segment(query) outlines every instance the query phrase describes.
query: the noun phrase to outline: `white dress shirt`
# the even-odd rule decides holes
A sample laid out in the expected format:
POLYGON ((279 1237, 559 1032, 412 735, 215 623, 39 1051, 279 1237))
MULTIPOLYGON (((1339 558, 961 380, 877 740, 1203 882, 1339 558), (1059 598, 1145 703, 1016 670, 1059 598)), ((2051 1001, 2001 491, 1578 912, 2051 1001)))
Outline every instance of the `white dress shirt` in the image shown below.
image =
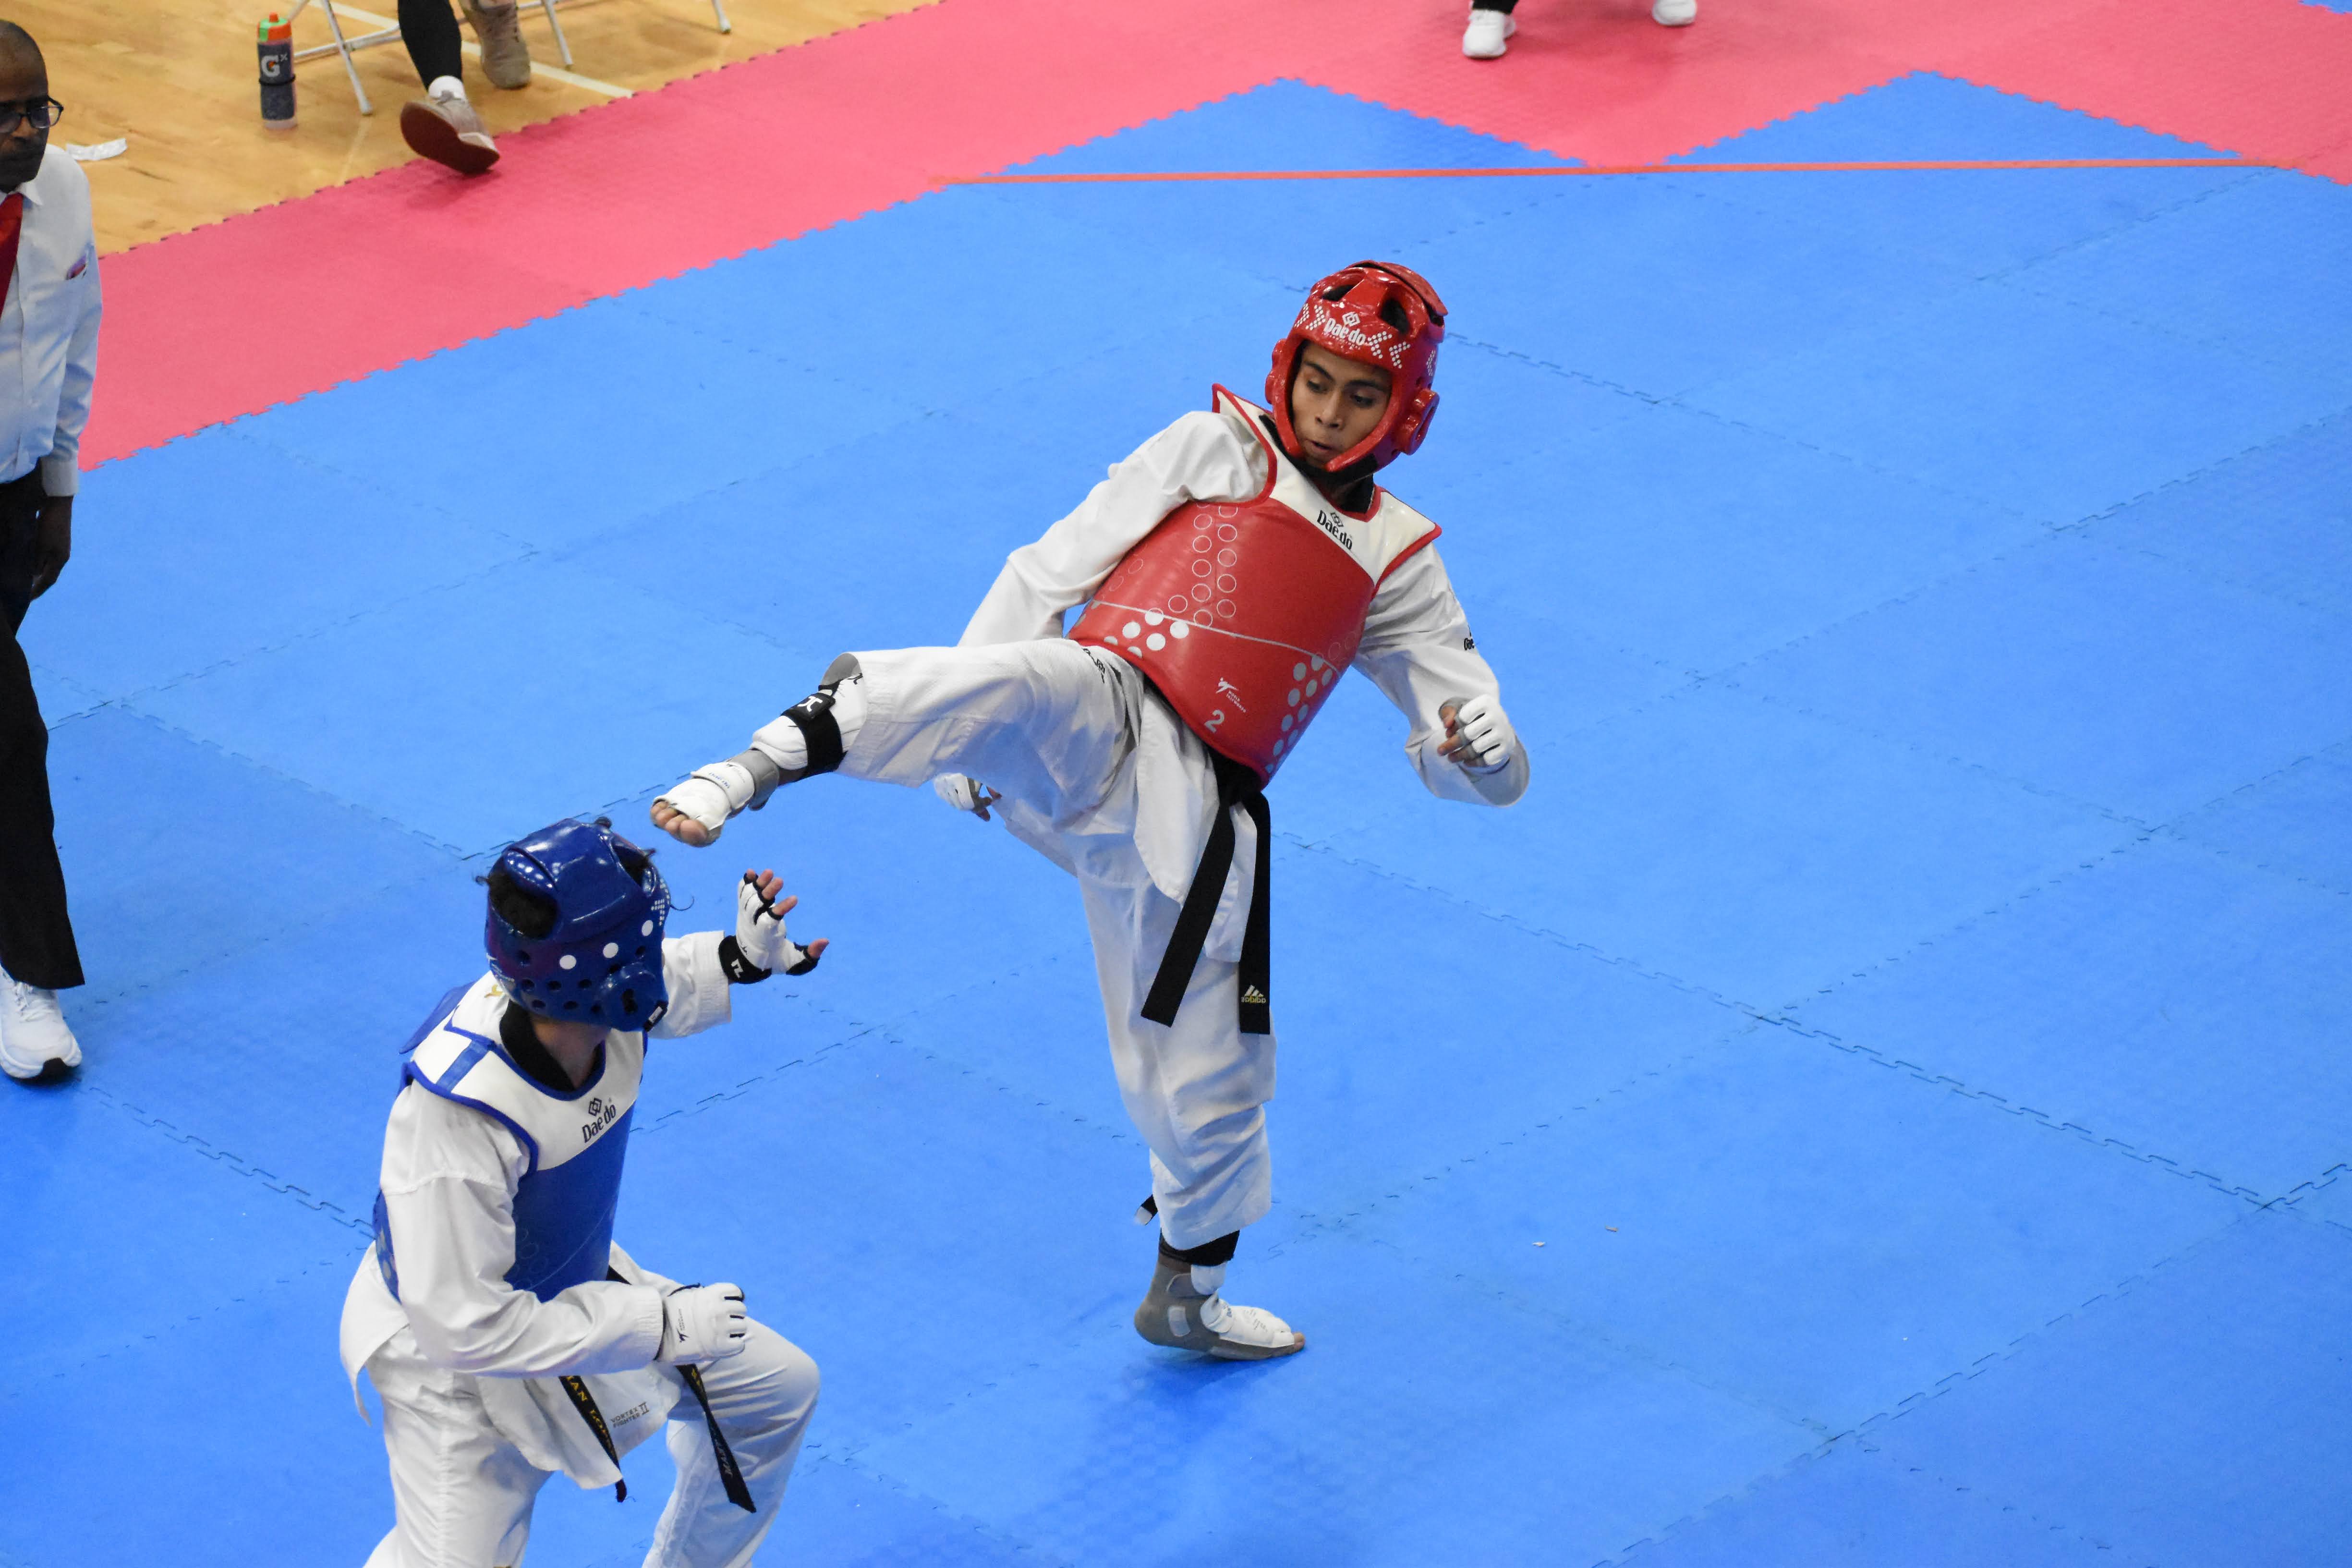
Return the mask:
MULTIPOLYGON (((1040 539, 1013 552, 959 641, 966 647, 1063 636, 1063 614, 1087 600, 1119 561, 1176 508, 1191 500, 1232 501, 1255 497, 1266 481, 1265 449, 1241 416, 1204 410, 1185 415, 1109 470, 1076 510, 1049 527, 1040 539)), ((1483 694, 1499 697, 1499 682, 1475 645, 1434 544, 1408 556, 1381 583, 1366 616, 1364 634, 1352 667, 1372 681, 1410 722, 1405 752, 1428 790, 1443 798, 1507 806, 1523 795, 1530 775, 1523 741, 1508 764, 1490 775, 1469 773, 1436 749, 1444 737, 1441 704, 1483 694)), ((1198 828, 1182 836, 1196 854, 1208 813, 1187 799, 1175 806, 1180 816, 1199 816, 1198 828)))
POLYGON ((20 478, 38 465, 47 494, 65 497, 77 493, 79 441, 89 413, 100 312, 100 295, 89 183, 81 168, 60 146, 51 144, 36 176, 19 188, 24 202, 16 268, 0 317, 0 482, 20 478))

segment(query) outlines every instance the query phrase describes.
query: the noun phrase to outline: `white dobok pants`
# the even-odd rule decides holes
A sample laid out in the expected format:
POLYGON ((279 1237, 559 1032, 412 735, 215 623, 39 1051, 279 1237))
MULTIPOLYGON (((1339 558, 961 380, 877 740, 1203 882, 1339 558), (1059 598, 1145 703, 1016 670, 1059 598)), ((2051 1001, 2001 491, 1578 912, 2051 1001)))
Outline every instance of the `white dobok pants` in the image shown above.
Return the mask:
POLYGON ((1114 1069, 1127 1112, 1151 1152, 1150 1174, 1163 1234, 1173 1247, 1192 1247, 1255 1222, 1270 1208, 1271 1173, 1264 1108, 1275 1092, 1276 1037, 1241 1033, 1237 963, 1254 876, 1255 832, 1245 813, 1235 813, 1235 857, 1209 938, 1171 1027, 1146 1021, 1139 1012, 1161 960, 1215 809, 1216 782, 1208 752, 1130 666, 1063 639, 856 654, 867 710, 838 768, 847 775, 919 786, 944 774, 969 774, 1001 793, 1008 827, 1078 879, 1094 951, 1114 1069))
MULTIPOLYGON (((367 1362, 368 1373, 381 1398, 397 1522, 371 1554, 366 1568, 511 1568, 522 1560, 537 1492, 554 1472, 535 1468, 492 1426, 469 1375, 436 1367, 419 1356, 411 1332, 404 1329, 367 1362)), ((745 1512, 727 1499, 700 1406, 671 1369, 656 1373, 679 1384, 666 1434, 678 1476, 645 1563, 650 1568, 745 1568, 773 1523, 819 1394, 818 1368, 805 1353, 771 1329, 752 1321, 741 1353, 702 1367, 704 1386, 758 1511, 745 1512)), ((629 1452, 664 1423, 605 1409, 616 1450, 629 1452)))

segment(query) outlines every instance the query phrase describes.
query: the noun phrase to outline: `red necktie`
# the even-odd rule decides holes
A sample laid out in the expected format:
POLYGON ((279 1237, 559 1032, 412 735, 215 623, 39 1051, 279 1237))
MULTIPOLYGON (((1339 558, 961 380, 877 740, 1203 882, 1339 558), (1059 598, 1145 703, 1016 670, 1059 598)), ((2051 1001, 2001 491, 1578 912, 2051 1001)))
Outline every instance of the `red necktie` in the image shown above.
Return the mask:
POLYGON ((11 192, 0 205, 0 309, 4 309, 8 296, 12 289, 22 223, 24 198, 21 192, 11 192))

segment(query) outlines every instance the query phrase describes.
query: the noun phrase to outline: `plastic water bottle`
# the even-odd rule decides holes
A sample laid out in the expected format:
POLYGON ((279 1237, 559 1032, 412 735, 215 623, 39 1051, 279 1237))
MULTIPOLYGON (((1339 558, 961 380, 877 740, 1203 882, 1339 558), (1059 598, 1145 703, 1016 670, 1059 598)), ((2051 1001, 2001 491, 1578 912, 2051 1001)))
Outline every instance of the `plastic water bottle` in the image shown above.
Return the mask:
POLYGON ((258 27, 258 54, 261 118, 266 128, 279 131, 292 130, 297 124, 291 26, 273 14, 258 27))

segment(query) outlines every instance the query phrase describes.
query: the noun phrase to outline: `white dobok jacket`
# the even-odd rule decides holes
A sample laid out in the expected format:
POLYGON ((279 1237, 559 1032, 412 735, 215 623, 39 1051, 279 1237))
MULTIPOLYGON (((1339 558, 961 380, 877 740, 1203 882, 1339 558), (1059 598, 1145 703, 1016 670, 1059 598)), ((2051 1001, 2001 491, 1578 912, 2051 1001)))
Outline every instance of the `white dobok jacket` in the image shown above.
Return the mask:
MULTIPOLYGON (((545 1300, 506 1283, 516 1260, 515 1194, 531 1160, 520 1139, 501 1121, 406 1082, 395 1097, 386 1127, 379 1187, 397 1245, 398 1298, 388 1289, 372 1244, 348 1289, 341 1327, 341 1356, 356 1397, 358 1374, 378 1352, 411 1357, 474 1380, 476 1393, 500 1434, 540 1468, 563 1471, 585 1486, 610 1485, 618 1474, 555 1379, 582 1374, 610 1417, 651 1402, 656 1423, 678 1396, 679 1384, 652 1367, 663 1324, 660 1289, 649 1283, 596 1280, 573 1286, 545 1300)), ((732 1000, 719 953, 722 932, 706 931, 665 940, 663 955, 669 1005, 650 1037, 683 1037, 729 1020, 732 1000)), ((460 1003, 453 1019, 493 1039, 508 1002, 487 975, 460 1003)), ((616 1244, 611 1266, 632 1282, 646 1275, 616 1244)))
MULTIPOLYGON (((1256 496, 1267 484, 1267 461, 1262 442, 1236 415, 1206 410, 1185 414, 1111 468, 1080 505, 1034 541, 1013 551, 959 640, 965 647, 1062 637, 1065 613, 1087 602, 1123 557, 1171 511, 1189 501, 1235 501, 1256 496)), ((1476 646, 1434 544, 1406 557, 1382 582, 1370 607, 1353 668, 1370 679, 1410 722, 1405 752, 1428 790, 1445 799, 1507 806, 1525 794, 1530 773, 1523 740, 1507 766, 1492 774, 1471 774, 1437 751, 1444 737, 1440 705, 1478 694, 1499 695, 1499 681, 1476 646)), ((1134 843, 1152 882, 1169 898, 1182 900, 1214 809, 1214 784, 1205 767, 1183 763, 1199 751, 1159 731, 1182 725, 1166 708, 1150 704, 1138 734, 1134 843)), ((1244 818, 1235 858, 1236 889, 1244 906, 1252 831, 1244 818)), ((1058 853, 1034 830, 1021 835, 1067 865, 1068 839, 1058 853)))

